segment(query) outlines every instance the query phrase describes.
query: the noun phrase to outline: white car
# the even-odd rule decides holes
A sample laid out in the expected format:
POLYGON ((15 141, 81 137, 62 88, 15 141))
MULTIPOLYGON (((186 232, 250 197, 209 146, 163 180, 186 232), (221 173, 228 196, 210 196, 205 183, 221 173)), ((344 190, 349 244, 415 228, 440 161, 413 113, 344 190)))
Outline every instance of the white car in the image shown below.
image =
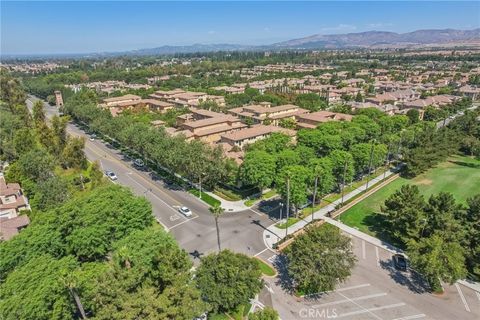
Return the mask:
POLYGON ((106 176, 112 180, 113 181, 117 180, 118 179, 114 172, 110 171, 105 171, 106 176))
POLYGON ((183 214, 184 216, 188 217, 192 216, 192 213, 190 209, 184 206, 179 208, 179 212, 183 214))

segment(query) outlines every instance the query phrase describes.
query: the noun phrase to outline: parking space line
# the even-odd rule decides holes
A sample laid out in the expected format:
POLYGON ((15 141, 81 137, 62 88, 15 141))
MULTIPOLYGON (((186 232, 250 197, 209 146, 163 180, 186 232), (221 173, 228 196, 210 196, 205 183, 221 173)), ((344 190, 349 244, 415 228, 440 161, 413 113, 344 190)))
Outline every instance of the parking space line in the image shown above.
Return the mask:
POLYGON ((195 217, 194 215, 194 217, 183 221, 171 227, 170 226, 170 230, 171 230, 183 224, 193 220, 199 217, 197 214, 195 217))
POLYGON ((382 320, 379 316, 378 316, 372 311, 377 311, 387 309, 395 308, 407 305, 404 303, 399 303, 382 306, 373 308, 367 308, 369 309, 364 308, 360 305, 354 302, 352 303, 354 303, 361 308, 363 309, 361 310, 360 310, 338 315, 337 318, 341 318, 365 313, 369 313, 377 319, 382 320))
POLYGON ((455 282, 455 286, 458 292, 463 303, 466 310, 466 311, 470 312, 470 309, 463 294, 463 293, 460 288, 458 284, 456 283, 455 282))
POLYGON ((362 240, 362 258, 365 259, 366 259, 366 247, 365 242, 366 241, 362 240))
POLYGON ((399 318, 392 319, 395 320, 409 320, 423 318, 427 316, 424 314, 415 314, 417 315, 413 315, 399 318))
POLYGON ((356 289, 370 286, 370 284, 368 283, 364 284, 363 284, 349 287, 341 288, 337 290, 334 291, 336 292, 342 292, 344 291, 356 289))
POLYGON ((379 251, 377 246, 375 246, 376 262, 377 267, 381 266, 380 265, 379 252, 379 251))
POLYGON ((373 298, 384 296, 388 295, 386 294, 388 293, 376 293, 378 294, 374 294, 357 297, 353 298, 349 298, 321 304, 317 305, 313 305, 312 308, 316 308, 330 306, 340 304, 347 302, 357 301, 366 300, 373 298))

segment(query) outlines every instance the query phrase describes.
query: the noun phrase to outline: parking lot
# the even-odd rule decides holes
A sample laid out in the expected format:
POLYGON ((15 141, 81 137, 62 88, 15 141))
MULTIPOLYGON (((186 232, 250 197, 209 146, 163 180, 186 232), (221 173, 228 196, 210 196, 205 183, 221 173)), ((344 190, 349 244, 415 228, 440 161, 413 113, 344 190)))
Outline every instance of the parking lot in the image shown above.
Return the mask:
MULTIPOLYGON (((394 320, 425 319, 480 319, 480 293, 460 284, 445 285, 445 293, 441 295, 434 295, 428 292, 428 287, 421 277, 414 271, 401 272, 394 268, 392 260, 393 253, 352 236, 353 249, 358 260, 350 278, 344 283, 340 284, 336 290, 331 292, 323 292, 316 295, 305 297, 297 297, 287 294, 281 287, 281 282, 277 279, 267 279, 268 290, 264 290, 263 295, 269 295, 273 305, 280 313, 282 319, 349 319, 358 320, 363 319, 394 320)), ((266 251, 259 256, 273 264, 279 263, 280 258, 270 251, 266 251)))

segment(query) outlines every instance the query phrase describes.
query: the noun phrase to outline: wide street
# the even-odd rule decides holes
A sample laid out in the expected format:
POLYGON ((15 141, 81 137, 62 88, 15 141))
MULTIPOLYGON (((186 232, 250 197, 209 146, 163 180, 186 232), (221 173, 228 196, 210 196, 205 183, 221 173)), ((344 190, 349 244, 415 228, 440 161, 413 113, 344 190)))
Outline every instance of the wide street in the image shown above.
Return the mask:
MULTIPOLYGON (((86 138, 85 151, 87 158, 91 161, 99 161, 103 170, 109 170, 114 172, 118 178, 115 182, 130 188, 136 195, 145 197, 150 201, 155 217, 176 239, 182 248, 186 250, 195 262, 201 256, 217 250, 217 240, 214 220, 208 209, 208 205, 187 192, 170 187, 156 177, 154 172, 139 170, 133 166, 132 159, 125 158, 119 151, 109 147, 103 141, 95 139, 91 141, 85 133, 73 124, 69 122, 67 129, 70 134, 77 136, 82 136, 86 138), (178 212, 179 206, 186 206, 191 209, 193 213, 192 217, 187 218, 178 212)), ((247 211, 232 213, 226 212, 219 220, 221 242, 222 248, 226 248, 252 256, 266 249, 263 240, 263 230, 274 222, 265 214, 261 212, 262 208, 255 207, 247 211)), ((48 118, 58 113, 58 109, 45 103, 45 111, 48 118)), ((30 96, 27 105, 31 107, 36 98, 30 96)))
MULTIPOLYGON (((405 273, 395 270, 392 264, 391 252, 352 236, 354 251, 358 260, 350 278, 333 292, 325 292, 313 297, 296 297, 285 290, 285 279, 282 275, 282 261, 276 253, 266 248, 262 237, 264 229, 276 221, 280 214, 277 200, 269 200, 249 210, 235 213, 227 213, 219 219, 222 248, 227 248, 253 256, 257 256, 277 266, 280 271, 280 277, 266 279, 265 287, 260 294, 259 301, 265 305, 272 305, 279 313, 282 319, 326 319, 330 318, 349 319, 405 320, 416 319, 480 319, 480 294, 460 284, 445 287, 445 294, 438 296, 428 293, 422 280, 412 271, 405 273)), ((132 160, 124 157, 119 151, 109 147, 99 139, 91 141, 85 133, 73 124, 68 124, 69 134, 82 136, 86 138, 85 152, 89 160, 99 162, 104 170, 110 170, 116 173, 118 180, 114 182, 128 187, 137 195, 146 197, 150 201, 155 217, 176 239, 195 261, 201 256, 217 250, 217 242, 214 222, 207 205, 187 192, 167 186, 150 172, 136 169, 132 164, 132 160), (187 218, 178 213, 179 206, 188 206, 192 211, 194 216, 187 218)), ((57 113, 57 108, 45 105, 45 110, 49 118, 57 113)), ((26 102, 31 107, 31 101, 26 102)))

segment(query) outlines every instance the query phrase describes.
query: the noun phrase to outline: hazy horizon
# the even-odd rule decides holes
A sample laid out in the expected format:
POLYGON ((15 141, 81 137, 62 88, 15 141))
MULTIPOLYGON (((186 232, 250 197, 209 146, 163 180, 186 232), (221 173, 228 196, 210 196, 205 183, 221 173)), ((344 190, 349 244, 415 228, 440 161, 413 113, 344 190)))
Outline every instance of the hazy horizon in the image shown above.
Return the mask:
POLYGON ((402 33, 423 29, 474 29, 479 27, 478 16, 480 6, 479 2, 407 2, 358 2, 286 2, 141 2, 81 2, 65 1, 49 2, 37 1, 33 2, 1 1, 1 54, 5 56, 12 55, 34 55, 77 54, 125 51, 169 45, 216 44, 222 43, 246 45, 263 45, 318 34, 356 33, 375 30, 402 33), (396 8, 392 16, 392 6, 396 8))

